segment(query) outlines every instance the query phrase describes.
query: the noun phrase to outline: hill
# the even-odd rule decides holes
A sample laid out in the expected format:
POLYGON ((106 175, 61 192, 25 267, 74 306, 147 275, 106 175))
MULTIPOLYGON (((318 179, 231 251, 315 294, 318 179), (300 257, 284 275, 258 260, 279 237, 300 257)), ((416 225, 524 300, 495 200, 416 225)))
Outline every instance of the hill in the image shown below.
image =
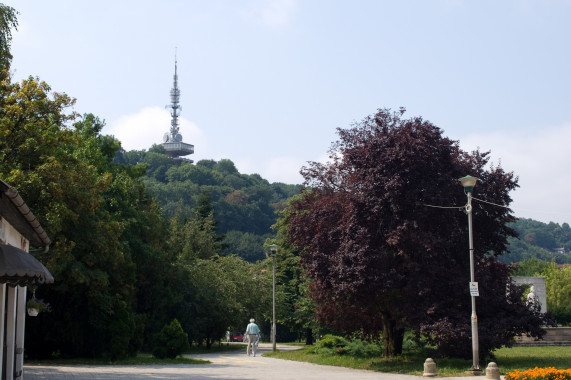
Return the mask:
POLYGON ((264 258, 263 244, 266 238, 275 236, 270 227, 277 221, 276 211, 285 208, 287 199, 298 193, 303 186, 280 183, 270 183, 257 174, 240 174, 230 159, 214 160, 201 160, 194 164, 189 161, 174 160, 168 157, 161 145, 155 145, 147 151, 120 151, 114 159, 115 163, 131 165, 142 165, 146 167, 147 173, 144 179, 145 186, 158 199, 167 217, 173 217, 178 210, 183 215, 191 215, 201 194, 206 193, 210 198, 214 212, 214 216, 218 223, 218 233, 225 236, 224 242, 227 247, 222 253, 229 254, 236 254, 251 263, 264 258))
MULTIPOLYGON (((147 173, 144 179, 146 187, 159 201, 167 217, 173 217, 179 209, 182 215, 191 215, 201 193, 206 192, 211 199, 215 217, 218 222, 218 233, 224 235, 225 254, 236 254, 251 263, 264 258, 263 245, 265 239, 274 235, 270 227, 277 221, 276 211, 284 208, 288 199, 299 192, 302 186, 280 183, 270 183, 257 174, 241 174, 230 159, 214 160, 201 160, 194 164, 187 161, 175 161, 166 156, 164 149, 161 145, 155 145, 147 151, 120 151, 115 158, 116 163, 132 165, 142 164, 146 167, 147 173)), ((509 238, 509 251, 499 258, 504 263, 520 262, 532 258, 536 258, 549 262, 553 259, 558 264, 571 263, 571 229, 568 223, 558 224, 552 222, 548 224, 530 219, 521 218, 512 224, 520 238, 509 238)))
POLYGON ((518 233, 519 238, 509 238, 509 252, 501 256, 500 260, 506 263, 519 262, 534 258, 549 262, 553 260, 559 264, 571 263, 571 229, 568 223, 564 223, 561 225, 552 222, 548 224, 530 219, 520 218, 510 226, 518 233))

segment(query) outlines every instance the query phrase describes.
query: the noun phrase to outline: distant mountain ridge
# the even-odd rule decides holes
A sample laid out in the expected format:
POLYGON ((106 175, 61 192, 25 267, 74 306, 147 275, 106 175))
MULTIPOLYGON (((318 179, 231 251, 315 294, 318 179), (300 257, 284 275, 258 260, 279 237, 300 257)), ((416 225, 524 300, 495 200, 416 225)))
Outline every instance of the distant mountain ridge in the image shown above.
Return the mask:
POLYGON ((510 226, 519 234, 519 239, 513 238, 508 238, 509 244, 509 252, 501 256, 500 260, 506 263, 519 262, 532 258, 536 258, 549 262, 553 260, 559 264, 564 264, 571 263, 571 229, 568 223, 559 224, 552 222, 548 224, 531 219, 520 218, 510 226))

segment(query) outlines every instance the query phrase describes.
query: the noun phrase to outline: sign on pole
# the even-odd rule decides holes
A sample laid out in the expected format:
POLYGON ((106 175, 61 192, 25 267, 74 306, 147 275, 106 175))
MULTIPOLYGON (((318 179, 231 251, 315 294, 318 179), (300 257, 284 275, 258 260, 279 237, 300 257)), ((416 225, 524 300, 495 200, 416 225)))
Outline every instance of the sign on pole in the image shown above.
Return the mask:
POLYGON ((471 296, 479 296, 478 283, 479 282, 470 282, 469 284, 470 288, 470 292, 471 296))

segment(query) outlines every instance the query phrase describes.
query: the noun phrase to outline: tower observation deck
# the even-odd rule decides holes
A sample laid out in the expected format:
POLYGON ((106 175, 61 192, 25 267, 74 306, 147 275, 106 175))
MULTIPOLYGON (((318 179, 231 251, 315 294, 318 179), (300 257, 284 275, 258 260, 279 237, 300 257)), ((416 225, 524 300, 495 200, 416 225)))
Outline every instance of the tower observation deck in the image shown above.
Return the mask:
POLYGON ((179 103, 180 97, 180 91, 178 87, 177 61, 175 56, 175 65, 174 82, 173 87, 170 92, 171 104, 166 106, 172 110, 170 110, 171 118, 171 126, 169 132, 164 134, 162 144, 165 149, 168 156, 174 159, 192 161, 181 156, 189 155, 194 153, 194 145, 182 142, 182 136, 179 132, 179 123, 178 118, 180 115, 181 108, 179 103))

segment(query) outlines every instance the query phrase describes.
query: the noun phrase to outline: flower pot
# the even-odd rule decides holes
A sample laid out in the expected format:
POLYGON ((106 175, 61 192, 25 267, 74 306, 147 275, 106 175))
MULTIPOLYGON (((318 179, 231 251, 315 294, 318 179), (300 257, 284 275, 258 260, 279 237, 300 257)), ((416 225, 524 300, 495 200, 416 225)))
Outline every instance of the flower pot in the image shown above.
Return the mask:
POLYGON ((39 312, 39 310, 35 308, 28 308, 27 311, 29 316, 37 316, 39 312))

